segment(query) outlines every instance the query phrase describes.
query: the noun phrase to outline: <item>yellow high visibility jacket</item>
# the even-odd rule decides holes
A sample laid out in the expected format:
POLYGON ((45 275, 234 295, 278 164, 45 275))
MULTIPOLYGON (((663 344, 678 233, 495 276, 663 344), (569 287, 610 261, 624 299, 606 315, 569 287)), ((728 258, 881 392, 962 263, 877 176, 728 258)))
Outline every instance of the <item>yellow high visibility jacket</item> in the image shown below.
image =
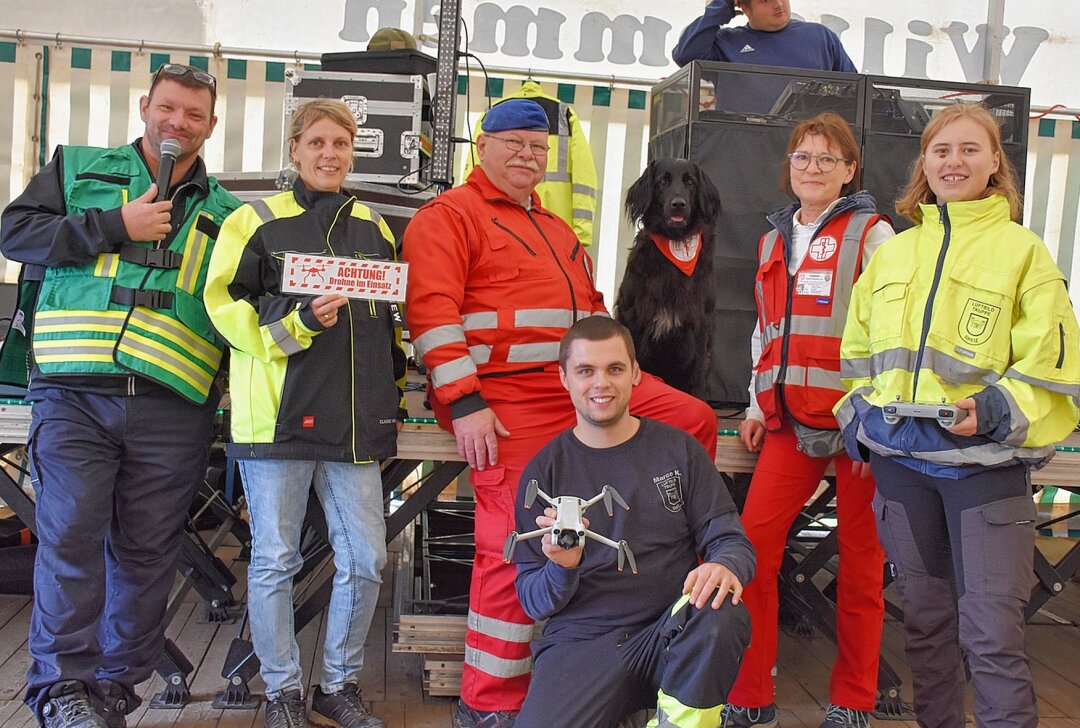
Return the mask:
POLYGON ((1009 204, 1001 195, 978 200, 923 206, 923 223, 882 244, 855 286, 841 348, 841 376, 851 392, 834 408, 853 456, 859 443, 879 454, 908 460, 911 466, 933 475, 958 478, 981 469, 1024 463, 1042 465, 1053 453, 1053 447, 1076 427, 1080 401, 1080 333, 1062 274, 1039 237, 1009 219, 1009 204), (908 418, 891 425, 883 421, 881 407, 893 401, 953 404, 966 397, 975 397, 982 422, 988 414, 992 418, 973 438, 953 435, 932 420, 908 418))
MULTIPOLYGON (((517 91, 504 97, 500 102, 513 98, 527 98, 540 104, 547 113, 549 121, 549 146, 548 163, 545 178, 536 188, 544 208, 561 218, 572 228, 582 245, 591 245, 593 240, 593 226, 597 197, 597 173, 588 140, 573 108, 556 97, 545 94, 539 83, 528 79, 517 91)), ((478 162, 475 153, 469 153, 466 164, 465 179, 478 162)), ((474 130, 474 140, 481 132, 482 116, 474 130)))

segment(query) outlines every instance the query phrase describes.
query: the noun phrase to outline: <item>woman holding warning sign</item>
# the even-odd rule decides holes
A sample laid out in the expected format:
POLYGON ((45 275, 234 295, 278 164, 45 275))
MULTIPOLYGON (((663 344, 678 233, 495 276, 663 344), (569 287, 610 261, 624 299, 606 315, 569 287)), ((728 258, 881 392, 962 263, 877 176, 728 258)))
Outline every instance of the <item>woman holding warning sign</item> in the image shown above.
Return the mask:
POLYGON ((310 705, 314 718, 353 728, 376 728, 384 724, 363 705, 357 683, 363 663, 363 647, 374 610, 386 556, 381 479, 378 461, 396 455, 396 437, 404 412, 405 355, 401 347, 401 319, 396 304, 386 296, 371 297, 360 269, 384 271, 395 258, 394 238, 385 222, 341 187, 352 164, 356 121, 347 107, 337 100, 315 99, 292 114, 288 136, 289 154, 299 174, 291 190, 243 206, 225 220, 210 263, 205 298, 214 326, 231 347, 230 378, 232 439, 227 452, 238 459, 251 520, 253 540, 248 583, 251 636, 266 686, 268 726, 306 726, 304 685, 293 627, 292 582, 302 565, 299 543, 309 492, 313 487, 323 507, 336 570, 328 615, 322 671, 310 705), (334 285, 335 275, 357 285, 334 285))

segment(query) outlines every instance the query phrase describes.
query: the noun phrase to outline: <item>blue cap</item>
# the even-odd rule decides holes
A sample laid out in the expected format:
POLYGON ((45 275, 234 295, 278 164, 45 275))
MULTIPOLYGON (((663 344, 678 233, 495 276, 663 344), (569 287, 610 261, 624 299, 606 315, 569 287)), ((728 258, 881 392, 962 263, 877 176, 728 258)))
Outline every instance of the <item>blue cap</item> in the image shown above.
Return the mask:
POLYGON ((532 100, 520 98, 506 100, 494 105, 485 115, 481 124, 482 132, 497 132, 511 130, 530 130, 547 132, 549 128, 548 117, 542 106, 532 100))

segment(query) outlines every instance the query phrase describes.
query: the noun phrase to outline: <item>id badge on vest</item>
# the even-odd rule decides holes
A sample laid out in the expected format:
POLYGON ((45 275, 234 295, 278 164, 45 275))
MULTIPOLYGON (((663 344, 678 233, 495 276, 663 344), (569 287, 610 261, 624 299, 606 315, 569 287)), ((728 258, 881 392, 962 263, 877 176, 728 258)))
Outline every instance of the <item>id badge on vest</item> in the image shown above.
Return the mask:
POLYGON ((811 270, 807 271, 799 271, 796 277, 794 294, 802 296, 812 296, 816 298, 818 303, 829 303, 832 297, 834 272, 825 270, 811 270))

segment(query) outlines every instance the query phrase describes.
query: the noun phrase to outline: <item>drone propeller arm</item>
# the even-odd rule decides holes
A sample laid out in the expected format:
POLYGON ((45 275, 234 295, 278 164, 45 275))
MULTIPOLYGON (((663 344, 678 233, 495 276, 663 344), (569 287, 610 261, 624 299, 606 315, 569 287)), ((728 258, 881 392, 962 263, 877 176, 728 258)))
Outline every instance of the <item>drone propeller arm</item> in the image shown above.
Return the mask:
POLYGON ((612 548, 617 549, 619 548, 619 543, 601 535, 591 531, 592 530, 585 530, 585 536, 604 544, 612 548))
POLYGON ((550 532, 552 528, 548 527, 520 534, 515 531, 510 533, 505 540, 503 550, 503 558, 505 562, 509 563, 512 558, 513 552, 518 541, 532 539, 550 532))
POLYGON ((517 535, 516 540, 519 541, 527 540, 539 537, 547 534, 551 532, 551 527, 547 527, 520 534, 517 535))

